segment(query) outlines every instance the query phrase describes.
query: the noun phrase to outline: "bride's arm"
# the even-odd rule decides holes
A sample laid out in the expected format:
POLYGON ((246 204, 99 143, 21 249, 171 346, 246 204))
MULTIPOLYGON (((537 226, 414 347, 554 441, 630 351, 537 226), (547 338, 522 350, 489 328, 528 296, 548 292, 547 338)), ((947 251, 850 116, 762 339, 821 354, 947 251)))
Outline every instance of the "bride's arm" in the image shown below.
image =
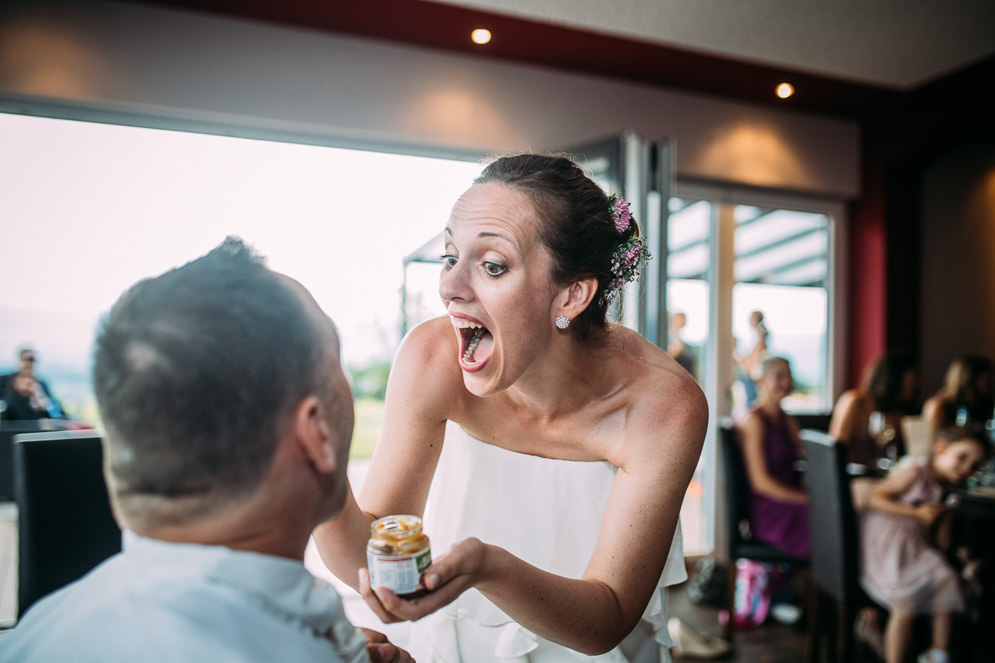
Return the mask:
POLYGON ((417 619, 449 603, 469 587, 475 587, 524 627, 547 639, 591 655, 611 650, 635 627, 659 581, 675 530, 684 494, 698 460, 707 424, 707 407, 700 390, 690 377, 670 377, 658 393, 666 394, 666 404, 633 416, 636 420, 626 427, 626 439, 615 458, 619 469, 605 510, 595 550, 581 579, 569 579, 537 569, 500 548, 470 538, 459 543, 450 552, 434 561, 425 583, 435 591, 411 603, 382 590, 372 592, 364 576, 360 591, 383 620, 417 619))
POLYGON ((359 587, 358 570, 366 566, 365 552, 372 522, 379 517, 398 514, 422 515, 433 475, 441 450, 449 407, 458 400, 451 392, 462 384, 458 368, 453 361, 455 340, 447 318, 428 322, 416 328, 405 338, 392 365, 385 400, 385 417, 382 430, 357 501, 350 486, 344 509, 337 517, 318 526, 314 532, 314 538, 325 565, 338 577, 355 588, 359 587), (450 365, 457 370, 446 369, 450 365))

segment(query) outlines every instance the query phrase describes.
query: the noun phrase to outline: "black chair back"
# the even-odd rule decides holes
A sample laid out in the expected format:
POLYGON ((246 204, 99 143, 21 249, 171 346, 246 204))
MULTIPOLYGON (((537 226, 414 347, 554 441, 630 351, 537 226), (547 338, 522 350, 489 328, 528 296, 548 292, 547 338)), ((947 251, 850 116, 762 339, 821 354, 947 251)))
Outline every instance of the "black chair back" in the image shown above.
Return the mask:
POLYGON ((754 539, 750 524, 750 505, 752 493, 737 433, 731 422, 725 419, 719 425, 722 462, 724 475, 724 489, 726 506, 728 542, 731 561, 742 558, 763 562, 779 563, 783 562, 804 567, 808 561, 796 558, 770 545, 754 539))
POLYGON ((726 524, 731 560, 737 559, 732 554, 739 549, 743 543, 751 538, 749 518, 750 488, 736 431, 731 422, 725 420, 720 426, 720 435, 722 462, 724 474, 724 490, 726 505, 726 524))
POLYGON ((6 420, 0 414, 0 501, 9 501, 14 499, 13 438, 17 435, 23 433, 56 430, 64 429, 64 422, 57 420, 6 420))
POLYGON ((15 490, 19 516, 18 618, 39 598, 79 578, 108 557, 121 550, 121 532, 113 518, 102 470, 101 432, 96 431, 63 431, 51 433, 23 433, 15 436, 13 449, 15 490))
POLYGON ((858 581, 859 577, 857 520, 846 470, 847 447, 822 431, 803 429, 801 435, 808 464, 808 479, 810 500, 811 542, 810 574, 813 582, 837 602, 852 605, 858 597, 858 581))
POLYGON ((723 636, 728 640, 732 640, 736 574, 736 560, 745 559, 769 563, 785 563, 804 568, 808 561, 793 557, 770 545, 753 539, 750 524, 751 490, 736 430, 731 421, 724 418, 719 425, 719 440, 723 480, 729 554, 729 565, 727 579, 726 609, 730 616, 723 629, 723 636))
POLYGON ((801 429, 810 429, 824 432, 828 432, 831 421, 832 413, 827 411, 826 413, 793 413, 792 415, 801 429))

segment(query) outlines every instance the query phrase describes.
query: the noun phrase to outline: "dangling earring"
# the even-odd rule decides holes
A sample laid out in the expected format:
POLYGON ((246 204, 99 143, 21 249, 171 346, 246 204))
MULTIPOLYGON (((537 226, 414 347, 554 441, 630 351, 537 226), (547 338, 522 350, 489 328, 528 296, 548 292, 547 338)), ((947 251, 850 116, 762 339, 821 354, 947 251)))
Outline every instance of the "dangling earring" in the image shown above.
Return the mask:
POLYGON ((560 314, 555 319, 555 325, 558 329, 563 330, 567 329, 569 327, 571 320, 567 316, 560 314))

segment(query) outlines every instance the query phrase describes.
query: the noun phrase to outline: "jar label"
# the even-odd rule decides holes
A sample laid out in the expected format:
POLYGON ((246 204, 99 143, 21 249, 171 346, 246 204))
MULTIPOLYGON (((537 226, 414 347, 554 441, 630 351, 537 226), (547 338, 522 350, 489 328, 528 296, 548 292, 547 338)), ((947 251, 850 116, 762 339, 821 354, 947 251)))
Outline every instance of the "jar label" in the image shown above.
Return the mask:
POLYGON ((422 573, 429 568, 431 561, 431 549, 427 547, 422 551, 409 555, 379 555, 371 551, 367 550, 367 558, 371 587, 386 587, 396 594, 401 596, 425 589, 421 581, 422 573))

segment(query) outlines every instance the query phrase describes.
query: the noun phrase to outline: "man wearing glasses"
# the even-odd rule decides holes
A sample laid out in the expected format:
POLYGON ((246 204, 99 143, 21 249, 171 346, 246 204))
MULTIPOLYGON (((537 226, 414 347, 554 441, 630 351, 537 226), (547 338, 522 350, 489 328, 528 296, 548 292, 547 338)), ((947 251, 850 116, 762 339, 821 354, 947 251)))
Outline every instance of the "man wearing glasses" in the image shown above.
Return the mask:
POLYGON ((63 419, 65 416, 58 402, 54 397, 48 384, 34 373, 37 360, 36 352, 29 347, 23 347, 18 351, 19 363, 19 371, 0 377, 0 398, 4 403, 2 418, 9 420, 63 419))

